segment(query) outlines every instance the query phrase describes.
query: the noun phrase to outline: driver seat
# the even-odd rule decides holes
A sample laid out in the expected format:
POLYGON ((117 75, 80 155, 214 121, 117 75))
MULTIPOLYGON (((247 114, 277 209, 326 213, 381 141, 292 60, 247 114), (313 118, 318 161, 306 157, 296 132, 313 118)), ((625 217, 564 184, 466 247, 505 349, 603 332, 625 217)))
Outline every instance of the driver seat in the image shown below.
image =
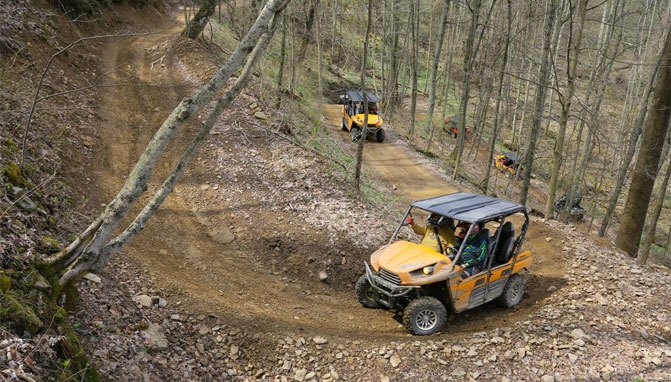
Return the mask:
POLYGON ((513 253, 513 249, 515 240, 515 230, 512 222, 505 222, 501 228, 501 232, 499 238, 495 251, 495 260, 497 264, 503 264, 507 263, 510 259, 513 253))

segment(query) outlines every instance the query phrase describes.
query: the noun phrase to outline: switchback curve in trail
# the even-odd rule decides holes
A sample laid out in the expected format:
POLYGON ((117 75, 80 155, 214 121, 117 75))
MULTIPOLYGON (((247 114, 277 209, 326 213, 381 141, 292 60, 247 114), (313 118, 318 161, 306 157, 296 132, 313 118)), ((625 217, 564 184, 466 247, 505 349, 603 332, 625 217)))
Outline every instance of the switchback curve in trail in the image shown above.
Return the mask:
MULTIPOLYGON (((273 226, 284 224, 271 214, 265 216, 272 224, 257 227, 244 220, 231 218, 245 213, 225 200, 200 197, 213 176, 205 160, 197 158, 161 209, 126 249, 130 262, 146 271, 171 301, 192 310, 224 318, 232 325, 245 326, 259 331, 308 332, 325 335, 362 338, 405 337, 406 333, 387 311, 362 309, 349 288, 335 288, 308 275, 291 277, 259 261, 259 252, 269 250, 261 240, 273 226)), ((146 144, 165 117, 179 101, 192 90, 187 78, 189 69, 172 52, 182 25, 173 22, 169 28, 157 25, 164 32, 111 41, 106 49, 105 68, 112 82, 133 85, 110 88, 102 95, 102 113, 104 121, 98 132, 101 142, 99 154, 92 166, 97 187, 91 194, 92 201, 99 204, 107 202, 119 188, 146 144)), ((385 182, 395 185, 399 194, 410 200, 456 191, 443 176, 421 163, 406 149, 391 142, 382 144, 372 143, 366 146, 365 168, 385 182)), ((445 332, 451 335, 483 330, 523 316, 528 309, 533 309, 546 293, 544 289, 549 282, 556 284, 563 274, 561 255, 544 240, 551 234, 542 228, 530 231, 527 245, 536 251, 539 265, 535 270, 536 287, 520 309, 510 312, 485 307, 463 316, 479 314, 483 320, 456 319, 445 332)), ((180 132, 164 157, 174 161, 180 148, 187 144, 196 127, 194 123, 180 132)), ((295 241, 293 249, 300 258, 310 256, 314 248, 309 242, 295 241)), ((333 105, 325 109, 335 130, 339 125, 339 110, 333 105)), ((169 160, 158 168, 154 188, 171 167, 169 160)))

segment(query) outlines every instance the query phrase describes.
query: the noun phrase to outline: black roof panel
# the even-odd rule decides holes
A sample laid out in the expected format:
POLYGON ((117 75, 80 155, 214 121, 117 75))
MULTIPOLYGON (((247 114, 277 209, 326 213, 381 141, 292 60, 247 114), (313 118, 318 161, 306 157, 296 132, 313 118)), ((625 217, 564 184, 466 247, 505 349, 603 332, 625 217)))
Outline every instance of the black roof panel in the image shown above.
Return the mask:
POLYGON ((513 152, 504 152, 501 154, 505 156, 505 157, 510 159, 514 161, 519 161, 520 159, 520 158, 517 153, 513 152))
MULTIPOLYGON (((347 96, 354 102, 362 102, 363 100, 363 92, 359 90, 349 90, 351 91, 347 91, 347 96)), ((379 102, 379 98, 373 93, 369 91, 366 91, 366 94, 368 102, 379 102)))
POLYGON ((490 220, 497 217, 509 215, 518 212, 526 211, 526 207, 519 204, 484 195, 471 194, 463 192, 456 192, 458 193, 449 194, 416 201, 411 204, 412 206, 434 213, 462 221, 471 222, 478 222, 490 220))

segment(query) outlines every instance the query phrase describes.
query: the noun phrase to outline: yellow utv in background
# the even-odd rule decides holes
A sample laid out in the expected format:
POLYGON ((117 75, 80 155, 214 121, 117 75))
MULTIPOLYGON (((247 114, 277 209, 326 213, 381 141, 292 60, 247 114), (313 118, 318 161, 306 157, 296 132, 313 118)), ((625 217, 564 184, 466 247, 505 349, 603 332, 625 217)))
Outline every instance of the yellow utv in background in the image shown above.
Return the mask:
MULTIPOLYGON (((525 206, 492 197, 459 192, 413 202, 389 242, 371 255, 370 264, 365 263, 365 274, 360 277, 355 288, 360 303, 367 308, 384 308, 402 311, 403 322, 409 332, 416 335, 429 335, 440 331, 446 323, 448 308, 457 314, 496 299, 503 307, 511 307, 521 302, 524 292, 524 280, 520 274, 522 270, 527 270, 532 261, 531 251, 521 251, 529 223, 529 217, 525 206), (436 216, 454 226, 456 222, 467 231, 464 235, 486 243, 486 257, 477 271, 469 273, 461 258, 467 243, 465 239, 459 248, 444 248, 440 243, 436 246, 427 246, 426 237, 422 244, 398 239, 404 226, 408 225, 408 218, 413 214, 417 215, 426 214, 433 220, 436 216), (478 237, 469 235, 477 231, 478 237)), ((440 241, 437 229, 428 233, 436 232, 436 240, 440 241)))
MULTIPOLYGON (((340 96, 339 103, 343 105, 342 110, 342 122, 341 127, 343 131, 349 131, 353 142, 359 141, 363 134, 365 113, 364 108, 363 91, 349 91, 345 94, 340 96)), ((385 138, 385 132, 382 127, 383 121, 379 113, 378 107, 379 99, 374 93, 366 91, 366 96, 368 104, 368 128, 366 134, 366 138, 370 138, 374 137, 379 142, 383 142, 385 138)))

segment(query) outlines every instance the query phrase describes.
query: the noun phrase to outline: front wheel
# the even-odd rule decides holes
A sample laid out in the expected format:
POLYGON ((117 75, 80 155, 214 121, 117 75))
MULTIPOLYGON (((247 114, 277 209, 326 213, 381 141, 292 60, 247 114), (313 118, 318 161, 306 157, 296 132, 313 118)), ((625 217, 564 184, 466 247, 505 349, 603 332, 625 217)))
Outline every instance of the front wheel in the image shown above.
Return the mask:
POLYGON ((408 304, 403 313, 403 322, 407 330, 414 335, 431 335, 441 330, 447 321, 447 312, 445 306, 436 298, 427 296, 423 296, 416 299, 408 304))
POLYGON ((507 282, 501 296, 497 299, 500 305, 505 308, 510 308, 518 304, 521 300, 523 296, 525 287, 524 279, 518 274, 513 274, 507 282))
POLYGON ((348 126, 347 121, 345 117, 342 117, 341 129, 342 131, 346 131, 348 130, 348 126))
POLYGON ((357 126, 352 126, 350 132, 352 140, 352 142, 358 142, 360 138, 361 140, 362 135, 361 128, 357 126))
POLYGON ((358 280, 355 286, 355 291, 359 301, 363 307, 374 309, 382 307, 374 298, 374 292, 373 288, 367 278, 366 275, 362 275, 358 280))
POLYGON ((376 138, 377 142, 381 143, 384 141, 385 137, 385 131, 381 128, 377 130, 376 134, 376 138))

